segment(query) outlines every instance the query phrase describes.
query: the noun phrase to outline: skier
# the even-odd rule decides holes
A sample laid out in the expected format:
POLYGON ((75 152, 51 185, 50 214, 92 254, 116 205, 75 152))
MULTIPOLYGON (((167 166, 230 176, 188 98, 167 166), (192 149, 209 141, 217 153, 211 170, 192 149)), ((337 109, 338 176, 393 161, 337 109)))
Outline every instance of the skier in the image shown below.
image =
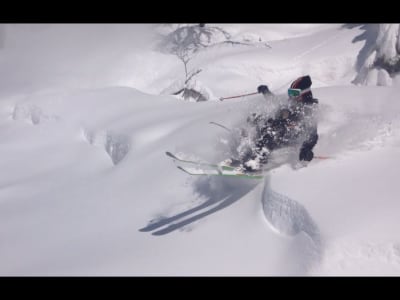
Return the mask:
MULTIPOLYGON (((300 77, 293 81, 288 90, 288 101, 280 107, 274 118, 268 118, 268 116, 257 114, 251 115, 246 121, 256 128, 256 134, 255 141, 252 141, 253 146, 251 150, 247 149, 241 152, 238 159, 229 159, 223 163, 233 166, 237 166, 242 170, 246 172, 256 172, 260 170, 263 164, 267 164, 270 153, 275 150, 284 147, 293 147, 300 146, 298 157, 299 161, 311 161, 314 155, 312 150, 318 141, 317 127, 315 115, 318 102, 313 96, 310 88, 312 84, 310 75, 300 77)), ((273 95, 266 85, 260 85, 257 90, 265 96, 273 95)))

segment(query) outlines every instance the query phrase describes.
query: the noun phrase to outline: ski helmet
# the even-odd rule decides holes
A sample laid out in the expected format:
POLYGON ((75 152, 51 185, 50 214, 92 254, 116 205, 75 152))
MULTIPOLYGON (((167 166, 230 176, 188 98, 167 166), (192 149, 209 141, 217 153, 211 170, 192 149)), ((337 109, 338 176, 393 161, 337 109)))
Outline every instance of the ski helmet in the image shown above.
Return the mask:
POLYGON ((297 101, 301 101, 306 103, 308 102, 312 103, 313 101, 313 96, 311 90, 312 81, 309 75, 308 75, 297 78, 295 81, 293 81, 288 90, 288 96, 297 100, 297 101))

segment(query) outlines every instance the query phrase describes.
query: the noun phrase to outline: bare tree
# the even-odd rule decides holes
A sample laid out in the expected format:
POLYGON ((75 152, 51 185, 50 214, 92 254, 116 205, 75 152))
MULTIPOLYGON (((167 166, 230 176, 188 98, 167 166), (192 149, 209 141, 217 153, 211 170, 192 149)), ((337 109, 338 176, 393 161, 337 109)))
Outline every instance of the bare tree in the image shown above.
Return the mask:
MULTIPOLYGON (((200 24, 184 25, 179 25, 168 33, 163 36, 158 46, 158 48, 161 52, 173 54, 182 62, 184 69, 184 75, 185 75, 183 87, 173 94, 177 95, 181 93, 184 98, 194 95, 195 94, 200 96, 195 98, 197 99, 207 98, 192 87, 193 79, 203 70, 199 69, 190 69, 189 67, 190 63, 199 51, 206 48, 219 45, 228 44, 233 46, 238 45, 253 46, 255 43, 244 41, 234 41, 228 32, 217 26, 205 25, 205 23, 198 23, 200 24)), ((264 47, 271 47, 265 43, 262 43, 264 47)))
POLYGON ((185 84, 189 83, 187 82, 193 77, 192 75, 189 79, 188 70, 188 65, 189 61, 193 58, 193 54, 189 49, 185 48, 181 47, 183 48, 177 48, 174 52, 174 53, 182 62, 184 66, 185 76, 185 84))
POLYGON ((212 37, 218 35, 222 35, 224 40, 230 40, 230 34, 220 28, 215 26, 208 26, 206 27, 204 23, 200 23, 200 25, 184 25, 177 28, 164 37, 159 45, 159 49, 163 52, 171 53, 177 56, 184 66, 185 74, 185 81, 187 83, 191 72, 188 71, 188 65, 198 51, 212 45, 212 37))
POLYGON ((194 58, 199 51, 213 44, 212 37, 218 35, 223 35, 219 38, 225 40, 230 40, 230 35, 225 31, 219 27, 211 26, 206 27, 204 23, 199 23, 201 24, 179 26, 174 30, 161 39, 162 40, 158 46, 160 51, 176 55, 178 59, 182 62, 184 69, 184 83, 183 88, 173 94, 177 95, 182 93, 183 97, 187 96, 198 95, 197 99, 207 100, 201 93, 190 88, 191 80, 203 70, 197 69, 190 70, 189 65, 190 61, 194 58))

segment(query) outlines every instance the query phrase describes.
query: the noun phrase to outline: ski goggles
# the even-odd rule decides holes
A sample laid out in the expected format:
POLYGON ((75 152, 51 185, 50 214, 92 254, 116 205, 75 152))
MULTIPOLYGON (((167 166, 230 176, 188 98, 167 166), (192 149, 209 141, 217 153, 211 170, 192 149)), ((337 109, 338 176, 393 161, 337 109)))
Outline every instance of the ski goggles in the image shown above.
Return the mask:
POLYGON ((288 96, 291 98, 296 98, 310 91, 310 88, 302 90, 301 89, 297 89, 289 88, 288 91, 288 96))
POLYGON ((295 97, 297 97, 301 95, 302 91, 301 89, 295 89, 292 88, 288 89, 288 95, 290 98, 295 97))

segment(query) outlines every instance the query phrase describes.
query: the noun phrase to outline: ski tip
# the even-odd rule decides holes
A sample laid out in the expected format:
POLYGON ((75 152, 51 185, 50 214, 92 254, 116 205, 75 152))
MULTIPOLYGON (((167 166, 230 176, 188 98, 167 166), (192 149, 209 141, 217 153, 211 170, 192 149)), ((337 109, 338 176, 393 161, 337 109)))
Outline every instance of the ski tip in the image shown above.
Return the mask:
POLYGON ((171 152, 167 151, 166 150, 165 154, 170 157, 175 158, 175 157, 171 152))
POLYGON ((188 171, 183 168, 179 166, 177 166, 177 168, 186 173, 190 175, 192 175, 192 174, 188 172, 188 171))

